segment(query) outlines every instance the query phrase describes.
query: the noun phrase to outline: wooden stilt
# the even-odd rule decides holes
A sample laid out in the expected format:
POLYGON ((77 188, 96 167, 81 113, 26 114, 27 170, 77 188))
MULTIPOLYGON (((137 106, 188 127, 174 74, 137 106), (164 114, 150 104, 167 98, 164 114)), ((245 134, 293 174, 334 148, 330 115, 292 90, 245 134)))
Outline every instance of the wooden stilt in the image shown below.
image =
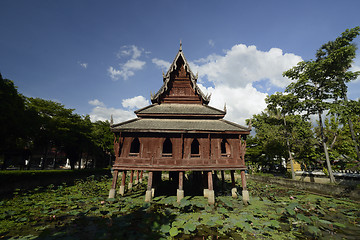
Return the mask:
POLYGON ((236 171, 232 170, 230 172, 231 176, 232 188, 231 193, 232 191, 232 196, 233 198, 237 198, 237 190, 235 184, 235 179, 234 172, 236 171))
POLYGON ((224 172, 225 171, 221 170, 221 174, 222 184, 222 189, 224 192, 225 179, 224 172))
POLYGON ((108 198, 113 198, 115 197, 116 187, 118 176, 118 170, 114 170, 113 175, 112 186, 110 190, 108 198))
POLYGON ((120 196, 121 195, 124 195, 125 191, 125 187, 126 175, 126 171, 123 171, 122 177, 121 184, 119 191, 120 196))
POLYGON ((184 172, 180 171, 179 174, 179 190, 183 190, 183 178, 184 172))
POLYGON ((208 174, 208 203, 210 204, 214 204, 215 202, 215 196, 213 188, 213 180, 212 171, 209 171, 208 174))
POLYGON ((246 182, 246 178, 245 171, 243 170, 241 170, 241 176, 242 186, 243 190, 247 190, 246 182))
POLYGON ((245 170, 241 170, 241 174, 242 188, 242 196, 244 204, 247 205, 249 201, 249 193, 247 189, 246 183, 246 179, 245 170))
POLYGON ((208 175, 207 177, 208 171, 203 171, 202 174, 202 183, 204 188, 203 193, 204 197, 206 197, 207 199, 208 195, 208 175))
POLYGON ((139 170, 135 171, 137 172, 136 177, 135 184, 136 186, 139 182, 139 170))
POLYGON ((152 197, 152 187, 153 173, 151 170, 148 175, 148 182, 147 189, 145 197, 145 202, 150 202, 152 197))
POLYGON ((128 186, 129 191, 131 188, 132 190, 133 184, 133 178, 134 172, 132 169, 130 172, 130 180, 128 186))
POLYGON ((180 171, 179 174, 179 189, 177 189, 177 202, 179 202, 180 204, 181 199, 185 198, 184 197, 183 182, 183 178, 184 172, 180 171))
POLYGON ((141 170, 140 175, 140 177, 139 182, 142 183, 143 175, 143 170, 141 170))

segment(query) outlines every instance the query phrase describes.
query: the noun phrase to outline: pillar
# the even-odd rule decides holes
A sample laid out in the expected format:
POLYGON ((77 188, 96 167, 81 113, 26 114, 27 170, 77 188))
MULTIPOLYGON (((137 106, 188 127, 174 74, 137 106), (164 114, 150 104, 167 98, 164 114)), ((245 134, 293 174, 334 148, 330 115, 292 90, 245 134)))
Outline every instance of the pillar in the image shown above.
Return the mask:
POLYGON ((116 187, 118 175, 118 170, 114 170, 113 175, 113 177, 111 189, 110 189, 108 198, 113 198, 115 197, 116 187))
POLYGON ((145 202, 150 202, 152 198, 152 187, 153 173, 151 170, 148 175, 148 182, 147 189, 145 197, 145 202))
POLYGON ((139 182, 142 183, 143 175, 143 170, 141 170, 140 175, 140 177, 139 182))
POLYGON ((136 186, 139 182, 139 170, 135 171, 137 172, 135 183, 136 186))
POLYGON ((184 172, 180 171, 179 174, 179 188, 177 190, 177 202, 180 203, 181 199, 185 198, 184 197, 183 182, 183 178, 184 172))
POLYGON ((245 170, 241 170, 241 174, 242 188, 242 196, 244 204, 247 205, 249 201, 249 193, 246 186, 246 179, 245 170))
POLYGON ((128 186, 128 190, 132 189, 133 185, 133 178, 134 172, 135 171, 131 170, 130 175, 130 180, 128 186))
POLYGON ((203 193, 204 197, 206 197, 207 199, 208 195, 208 190, 209 192, 208 185, 208 175, 207 177, 208 171, 204 171, 202 174, 202 181, 204 188, 203 193))
POLYGON ((224 191, 225 181, 224 170, 221 170, 221 174, 222 184, 222 191, 224 191))
POLYGON ((126 171, 123 171, 121 183, 119 191, 119 194, 123 196, 125 192, 125 185, 126 175, 126 171))
POLYGON ((215 196, 213 188, 213 180, 212 171, 209 171, 208 174, 208 203, 210 204, 214 204, 215 202, 215 196))
POLYGON ((231 175, 232 189, 231 191, 232 195, 233 198, 237 198, 237 190, 235 184, 235 179, 234 172, 236 171, 232 170, 230 172, 231 175))

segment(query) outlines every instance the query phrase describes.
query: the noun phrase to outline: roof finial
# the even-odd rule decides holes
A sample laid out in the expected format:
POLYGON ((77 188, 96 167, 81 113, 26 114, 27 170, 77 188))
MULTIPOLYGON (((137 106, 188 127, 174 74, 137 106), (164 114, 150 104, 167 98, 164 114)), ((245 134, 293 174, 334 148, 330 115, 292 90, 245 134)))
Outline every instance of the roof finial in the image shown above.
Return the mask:
POLYGON ((248 130, 251 130, 252 128, 252 120, 250 117, 248 125, 248 130))
POLYGON ((179 51, 182 51, 182 41, 180 39, 180 47, 179 51))
POLYGON ((111 115, 110 120, 110 125, 113 125, 113 115, 111 115))
POLYGON ((224 112, 226 113, 227 112, 226 103, 225 101, 224 108, 224 112))

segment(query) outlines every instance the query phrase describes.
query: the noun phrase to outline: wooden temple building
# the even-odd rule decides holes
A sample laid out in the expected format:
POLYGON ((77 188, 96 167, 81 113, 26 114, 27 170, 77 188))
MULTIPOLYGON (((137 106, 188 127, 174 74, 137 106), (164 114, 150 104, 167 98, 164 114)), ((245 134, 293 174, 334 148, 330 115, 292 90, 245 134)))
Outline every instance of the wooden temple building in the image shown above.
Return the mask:
MULTIPOLYGON (((108 197, 114 199, 118 175, 122 177, 119 193, 123 195, 125 190, 126 170, 131 172, 129 187, 132 186, 134 172, 137 171, 137 182, 139 178, 139 172, 148 171, 148 185, 144 201, 150 201, 154 193, 153 184, 154 176, 164 171, 178 174, 178 181, 177 198, 179 202, 184 196, 183 182, 185 171, 196 171, 206 176, 207 182, 204 193, 211 205, 215 200, 213 184, 213 171, 219 171, 230 170, 233 185, 232 194, 236 197, 234 170, 241 170, 242 190, 243 201, 248 202, 249 196, 246 186, 245 172, 246 168, 244 157, 246 149, 246 138, 251 129, 223 119, 227 109, 221 110, 208 106, 211 97, 204 94, 197 85, 197 75, 194 75, 183 53, 181 43, 180 48, 167 73, 163 75, 163 84, 160 89, 155 95, 151 95, 151 105, 135 111, 137 118, 124 122, 110 125, 115 137, 114 144, 116 158, 113 168, 114 172, 112 186, 108 197)), ((193 184, 202 184, 197 181, 193 184)))

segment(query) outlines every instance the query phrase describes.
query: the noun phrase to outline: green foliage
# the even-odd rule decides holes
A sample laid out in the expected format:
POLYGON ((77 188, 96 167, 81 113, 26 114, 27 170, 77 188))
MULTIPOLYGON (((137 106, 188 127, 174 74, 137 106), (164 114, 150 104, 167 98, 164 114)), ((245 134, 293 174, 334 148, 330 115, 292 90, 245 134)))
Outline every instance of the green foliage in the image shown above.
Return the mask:
POLYGON ((315 161, 323 158, 319 149, 323 147, 331 178, 332 174, 329 157, 336 161, 339 157, 346 158, 349 164, 355 165, 354 161, 348 161, 350 159, 359 158, 358 142, 352 122, 356 123, 354 128, 358 130, 360 104, 356 101, 348 100, 346 84, 359 76, 360 72, 354 72, 348 71, 355 56, 356 45, 351 42, 360 34, 360 27, 356 27, 342 33, 335 41, 330 41, 322 46, 316 53, 316 60, 303 61, 282 74, 293 81, 285 90, 286 94, 278 93, 272 95, 267 98, 267 111, 253 116, 253 123, 257 133, 255 138, 250 138, 248 161, 259 165, 274 164, 274 159, 289 156, 291 152, 295 153, 295 159, 299 162, 310 166, 315 161), (319 130, 316 130, 319 144, 315 142, 308 122, 296 115, 295 113, 304 114, 305 118, 314 114, 319 114, 319 130), (331 114, 336 115, 343 127, 339 129, 340 125, 331 118, 331 122, 325 122, 326 127, 324 131, 321 114, 330 109, 331 114), (330 142, 330 157, 327 152, 327 145, 330 138, 336 141, 330 142), (288 154, 286 154, 286 144, 288 149, 288 154))
POLYGON ((18 93, 17 88, 12 81, 8 79, 4 79, 0 73, 0 135, 0 157, 4 154, 8 154, 13 151, 18 150, 24 147, 23 142, 26 136, 25 134, 26 130, 23 126, 26 124, 25 111, 25 97, 18 93))
POLYGON ((298 115, 291 115, 283 116, 279 113, 281 112, 267 111, 260 114, 253 115, 252 124, 255 128, 256 132, 256 136, 247 138, 247 146, 248 146, 246 158, 252 167, 250 169, 256 169, 260 166, 265 167, 273 166, 277 164, 281 164, 282 158, 287 159, 289 158, 287 143, 289 141, 290 148, 298 162, 308 164, 312 158, 314 150, 314 138, 310 123, 300 116, 298 115), (284 125, 284 117, 286 120, 286 125, 284 125))
MULTIPOLYGON (((0 113, 0 124, 2 127, 0 131, 0 157, 5 154, 5 161, 2 165, 3 169, 16 162, 9 162, 13 155, 20 155, 25 147, 30 148, 32 152, 42 153, 45 160, 50 149, 56 149, 55 152, 65 152, 68 159, 69 157, 71 167, 74 168, 75 163, 82 157, 97 159, 98 166, 93 167, 106 167, 109 163, 109 156, 113 155, 113 135, 110 130, 110 123, 107 121, 99 121, 92 123, 89 116, 81 116, 75 113, 73 109, 69 109, 60 103, 39 98, 27 98, 18 93, 14 84, 11 80, 3 79, 0 73, 0 113)), ((44 169, 46 162, 42 166, 44 169)))
POLYGON ((19 238, 60 239, 72 238, 81 239, 89 238, 104 239, 230 239, 252 239, 256 238, 265 239, 331 238, 332 235, 340 239, 360 235, 360 230, 357 224, 359 220, 359 204, 310 194, 283 188, 273 185, 265 185, 248 180, 248 187, 251 194, 250 205, 243 206, 241 199, 234 199, 230 196, 217 196, 215 205, 211 208, 203 196, 187 196, 180 204, 176 204, 176 196, 161 196, 154 198, 151 204, 144 204, 144 192, 146 188, 146 183, 135 186, 132 192, 107 201, 107 194, 111 184, 111 178, 90 178, 83 181, 79 181, 73 186, 62 185, 57 187, 53 186, 40 191, 36 190, 23 194, 18 194, 12 198, 0 201, 0 238, 19 238))

